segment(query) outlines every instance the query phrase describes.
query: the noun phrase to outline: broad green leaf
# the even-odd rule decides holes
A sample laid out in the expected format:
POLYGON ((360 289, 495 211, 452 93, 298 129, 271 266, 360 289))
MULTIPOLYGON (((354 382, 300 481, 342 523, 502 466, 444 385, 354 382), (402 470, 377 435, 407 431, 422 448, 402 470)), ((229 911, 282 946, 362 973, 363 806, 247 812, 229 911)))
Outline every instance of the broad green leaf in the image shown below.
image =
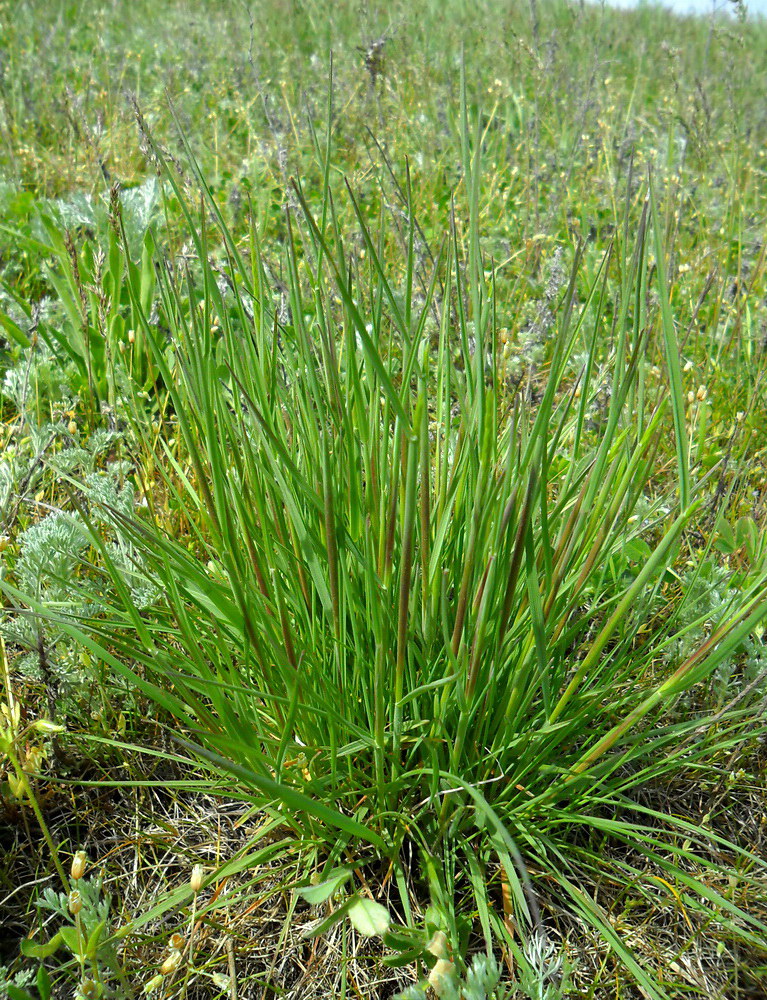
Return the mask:
POLYGON ((317 905, 323 903, 337 892, 348 880, 352 874, 351 870, 343 869, 333 874, 320 884, 297 887, 296 891, 299 896, 311 905, 317 905))
POLYGON ((21 943, 21 951, 24 956, 32 958, 45 958, 52 955, 65 943, 61 931, 47 942, 43 944, 38 944, 33 942, 28 939, 23 939, 21 943))
POLYGON ((384 935, 388 929, 391 921, 391 917, 387 908, 373 900, 357 896, 352 900, 348 910, 349 919, 357 931, 367 937, 380 936, 384 935))

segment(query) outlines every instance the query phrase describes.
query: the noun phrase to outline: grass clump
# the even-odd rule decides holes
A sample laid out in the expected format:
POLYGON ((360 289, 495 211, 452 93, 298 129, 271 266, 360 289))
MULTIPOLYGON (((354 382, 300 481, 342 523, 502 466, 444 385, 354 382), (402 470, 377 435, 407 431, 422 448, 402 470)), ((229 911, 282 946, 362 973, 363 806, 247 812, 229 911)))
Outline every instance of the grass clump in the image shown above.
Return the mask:
POLYGON ((436 968, 427 935, 445 934, 444 979, 452 982, 472 948, 502 949, 528 980, 534 971, 525 942, 546 942, 554 905, 597 933, 613 957, 649 997, 668 997, 663 968, 639 956, 614 925, 594 886, 635 880, 649 905, 672 896, 696 934, 705 928, 748 949, 761 950, 765 924, 730 891, 728 878, 757 891, 764 861, 656 801, 654 792, 693 770, 701 782, 713 777, 722 754, 755 731, 747 703, 713 714, 692 700, 684 713, 670 711, 685 692, 712 674, 752 633, 766 612, 765 580, 759 574, 709 614, 689 614, 685 589, 670 603, 679 559, 692 557, 688 531, 701 508, 706 472, 691 459, 676 332, 668 300, 659 214, 650 188, 636 235, 616 242, 584 288, 580 278, 580 252, 546 293, 547 366, 510 383, 506 377, 492 278, 480 239, 481 131, 466 109, 461 123, 464 220, 452 216, 428 271, 416 252, 418 226, 407 174, 405 254, 392 265, 382 256, 388 218, 382 199, 376 229, 352 189, 332 190, 330 140, 315 143, 324 182, 314 211, 296 182, 278 286, 261 255, 255 221, 244 241, 235 239, 204 182, 200 215, 188 206, 174 167, 164 165, 166 183, 184 211, 193 249, 180 267, 160 254, 154 259, 159 301, 150 315, 135 268, 122 269, 131 307, 166 394, 163 419, 174 420, 175 452, 152 432, 137 394, 133 431, 155 457, 156 489, 141 520, 103 504, 133 561, 117 560, 84 509, 98 557, 77 584, 93 610, 89 622, 58 622, 90 652, 152 698, 184 727, 178 741, 301 840, 304 878, 329 887, 322 900, 345 899, 319 929, 348 914, 357 928, 436 968), (351 206, 364 252, 351 255, 335 208, 342 198, 351 206), (673 434, 675 475, 658 477, 658 451, 673 434), (663 350, 669 378, 648 384, 645 360, 663 350), (345 892, 359 880, 378 901, 345 892), (612 254, 621 280, 608 286, 612 254), (428 904, 422 935, 411 930, 428 904), (135 594, 163 594, 146 606, 135 594))
POLYGON ((136 981, 164 996, 408 996, 515 997, 760 996, 764 990, 764 773, 765 389, 763 21, 675 18, 649 5, 631 13, 580 3, 283 4, 60 2, 0 2, 9 22, 0 66, 0 536, 4 659, 0 773, 0 995, 134 995, 136 981), (81 847, 92 858, 78 912, 71 911, 62 860, 81 847), (178 153, 174 116, 196 156, 178 153), (334 107, 323 112, 332 52, 334 107))

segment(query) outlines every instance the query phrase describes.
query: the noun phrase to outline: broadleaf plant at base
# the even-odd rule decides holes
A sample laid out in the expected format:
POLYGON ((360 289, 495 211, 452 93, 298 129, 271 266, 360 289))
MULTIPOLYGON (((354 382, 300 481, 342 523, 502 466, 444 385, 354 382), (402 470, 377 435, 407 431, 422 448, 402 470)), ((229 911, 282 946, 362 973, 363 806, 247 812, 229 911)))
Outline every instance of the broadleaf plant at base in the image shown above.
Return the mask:
MULTIPOLYGON (((349 860, 382 876, 390 905, 408 922, 413 901, 440 908, 458 961, 470 943, 507 948, 524 964, 523 940, 545 935, 546 901, 552 897, 593 929, 650 998, 669 997, 658 970, 634 954, 590 889, 603 878, 642 881, 648 866, 655 874, 644 895, 678 900, 691 921, 713 922, 746 946, 761 949, 767 928, 726 890, 728 877, 759 883, 764 862, 639 794, 692 768, 704 773, 721 751, 760 731, 743 703, 709 727, 705 708, 679 718, 667 712, 676 697, 709 675, 755 627, 766 611, 764 579, 754 580, 715 621, 685 619, 685 636, 700 635, 686 658, 669 669, 663 655, 679 638, 679 604, 669 605, 668 581, 702 501, 686 442, 676 443, 683 483, 658 468, 666 437, 686 433, 679 396, 643 382, 644 358, 658 335, 673 350, 673 320, 663 291, 663 316, 651 304, 646 244, 657 214, 646 205, 631 248, 619 242, 584 286, 578 252, 557 309, 545 374, 514 385, 504 379, 497 306, 480 241, 479 138, 463 115, 463 221, 457 206, 439 253, 419 256, 410 180, 401 260, 391 260, 384 211, 377 232, 369 230, 370 213, 351 192, 331 194, 330 145, 317 144, 324 182, 311 199, 297 183, 288 215, 282 282, 276 284, 259 248, 255 220, 247 240, 236 243, 198 172, 204 207, 185 210, 197 262, 182 269, 156 257, 160 323, 150 322, 131 268, 124 277, 183 442, 180 459, 156 445, 159 502, 150 494, 147 514, 135 519, 112 510, 115 525, 137 554, 134 573, 164 597, 148 609, 134 603, 137 582, 92 529, 102 578, 82 585, 99 614, 62 626, 176 718, 200 757, 300 834, 323 879, 349 860), (366 255, 353 254, 338 222, 334 198, 351 198, 366 255)), ((171 166, 166 179, 183 206, 188 202, 171 166)), ((144 428, 137 396, 135 431, 144 428)))

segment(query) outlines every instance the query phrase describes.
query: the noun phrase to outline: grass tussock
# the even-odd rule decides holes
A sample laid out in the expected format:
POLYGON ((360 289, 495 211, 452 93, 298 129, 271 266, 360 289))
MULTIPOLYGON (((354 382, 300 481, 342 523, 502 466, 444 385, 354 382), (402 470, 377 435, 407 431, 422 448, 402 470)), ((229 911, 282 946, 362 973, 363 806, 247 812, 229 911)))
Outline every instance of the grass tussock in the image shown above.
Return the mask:
MULTIPOLYGON (((23 936, 9 995, 42 1000, 74 976, 80 996, 130 995, 131 974, 164 995, 328 995, 516 997, 721 995, 760 987, 764 966, 763 629, 767 604, 762 458, 764 250, 755 237, 764 208, 753 137, 763 126, 747 84, 758 76, 758 55, 726 78, 726 53, 762 27, 716 20, 683 51, 664 41, 668 72, 651 81, 629 31, 679 27, 650 10, 628 15, 533 4, 523 23, 509 14, 504 38, 529 60, 518 90, 490 73, 494 55, 452 6, 440 15, 464 44, 423 99, 412 53, 440 65, 432 6, 401 52, 396 22, 354 49, 362 78, 349 75, 353 16, 343 5, 323 24, 345 42, 331 64, 307 58, 304 96, 270 92, 255 29, 238 65, 251 82, 265 139, 235 114, 226 153, 201 141, 183 86, 155 107, 135 86, 110 128, 89 126, 83 91, 67 91, 67 110, 102 193, 59 200, 13 194, 3 289, 5 443, 0 499, 8 567, 2 578, 4 800, 13 816, 41 830, 53 883, 35 894, 11 892, 3 906, 23 936), (134 807, 137 830, 120 843, 64 809, 55 785, 99 789, 121 817, 134 807), (119 144, 128 119, 149 176, 131 188, 115 174, 135 169, 119 144), (87 840, 105 860, 103 882, 68 861, 87 840), (128 765, 137 746, 168 775, 128 765), (600 58, 612 50, 617 84, 602 81, 600 58), (584 44, 564 56, 556 43, 569 33, 584 44), (112 881, 122 917, 108 905, 112 881), (703 75, 685 90, 689 66, 703 75)), ((24 129, 21 91, 4 89, 6 138, 14 149, 24 129)), ((30 863, 16 834, 10 855, 30 863)), ((122 28, 141 37, 138 15, 122 28)))

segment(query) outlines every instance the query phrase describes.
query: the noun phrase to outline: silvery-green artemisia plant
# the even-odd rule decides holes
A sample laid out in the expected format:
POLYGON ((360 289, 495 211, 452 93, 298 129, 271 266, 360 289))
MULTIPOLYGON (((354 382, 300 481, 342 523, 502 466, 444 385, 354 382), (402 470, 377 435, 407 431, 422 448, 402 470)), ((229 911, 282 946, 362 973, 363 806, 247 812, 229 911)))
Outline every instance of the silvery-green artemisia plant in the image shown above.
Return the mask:
POLYGON ((607 261, 585 279, 577 255, 554 317, 545 379, 509 390, 500 375, 496 326, 513 327, 513 316, 499 322, 479 238, 479 150, 464 115, 463 142, 466 213, 464 236, 452 225, 429 273, 418 263, 411 198, 403 259, 390 261, 351 188, 345 193, 365 243, 365 264, 351 264, 331 192, 327 150, 323 188, 310 206, 300 185, 289 215, 281 297, 262 261, 255 224, 243 245, 234 240, 211 197, 199 219, 186 210, 199 266, 185 274, 156 259, 160 314, 170 336, 159 337, 144 308, 138 276, 126 268, 126 286, 175 413, 183 458, 159 452, 163 494, 182 530, 170 535, 156 520, 113 514, 140 557, 135 569, 163 596, 150 610, 136 605, 136 584, 102 544, 101 616, 70 629, 88 648, 158 701, 180 723, 200 757, 299 833, 311 858, 391 864, 402 914, 409 915, 408 877, 421 878, 444 911, 459 955, 470 931, 519 951, 513 931, 538 935, 548 893, 597 931, 650 997, 668 996, 652 968, 640 963, 589 889, 605 875, 646 885, 648 895, 666 898, 669 885, 692 919, 714 922, 749 947, 761 948, 766 927, 723 889, 729 876, 758 882, 764 863, 680 817, 653 807, 641 791, 693 767, 701 772, 753 722, 744 704, 709 732, 704 710, 678 718, 666 711, 677 696, 714 671, 765 613, 764 580, 755 581, 712 620, 685 620, 685 658, 667 665, 664 652, 678 642, 681 616, 665 603, 665 586, 701 500, 688 455, 676 337, 667 297, 655 204, 650 193, 631 248, 618 245, 620 279, 607 261), (668 387, 652 396, 641 361, 656 339, 667 357, 668 387), (647 245, 654 238, 659 308, 649 307, 647 245), (586 418, 596 397, 607 400, 596 432, 586 418), (567 362, 579 352, 585 360, 574 382, 567 362), (713 861, 711 844, 731 860, 713 861))
POLYGON ((153 261, 154 247, 149 223, 159 223, 160 182, 154 176, 138 186, 124 189, 115 183, 106 196, 77 194, 68 199, 35 202, 34 223, 11 232, 17 245, 41 258, 46 284, 52 293, 42 305, 29 303, 9 287, 4 290, 13 301, 0 304, 0 325, 20 349, 31 350, 40 337, 60 365, 73 366, 76 378, 68 378, 92 411, 106 405, 114 409, 128 380, 145 389, 153 386, 157 373, 146 347, 137 309, 147 318, 153 315, 155 284, 153 261), (126 288, 129 282, 137 298, 133 304, 126 288))

